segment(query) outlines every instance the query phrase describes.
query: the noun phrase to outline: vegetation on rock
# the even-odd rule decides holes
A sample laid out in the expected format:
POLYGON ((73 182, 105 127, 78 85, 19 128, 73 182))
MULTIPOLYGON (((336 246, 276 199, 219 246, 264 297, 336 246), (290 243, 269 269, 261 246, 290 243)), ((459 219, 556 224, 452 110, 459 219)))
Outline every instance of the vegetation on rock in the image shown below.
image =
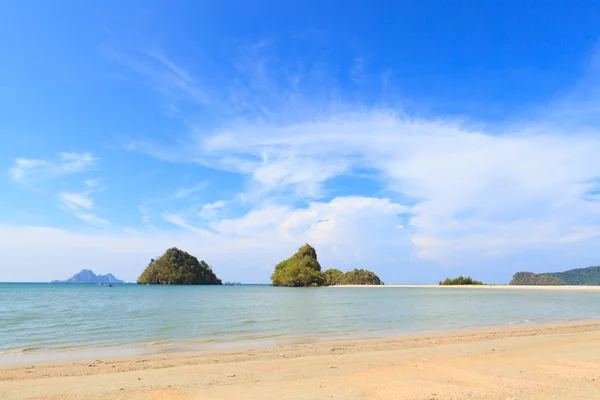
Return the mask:
POLYGON ((343 274, 342 282, 338 284, 353 285, 381 285, 382 283, 379 277, 374 273, 370 271, 363 269, 354 269, 343 274))
POLYGON ((344 272, 343 272, 338 269, 332 268, 324 271, 326 285, 339 285, 346 284, 345 281, 345 276, 344 272))
POLYGON ((221 280, 216 277, 211 268, 205 261, 200 261, 195 257, 182 250, 175 248, 170 248, 160 257, 156 260, 152 259, 137 281, 138 284, 196 285, 222 285, 221 280))
POLYGON ((512 285, 565 285, 564 281, 554 276, 544 275, 540 275, 530 272, 517 272, 513 277, 509 284, 512 285))
POLYGON ((315 250, 312 246, 305 244, 291 257, 277 264, 271 278, 273 286, 301 287, 315 285, 319 286, 325 283, 325 276, 317 259, 317 255, 315 250))
POLYGON ((439 281, 439 285, 482 285, 484 284, 480 281, 473 280, 470 276, 466 277, 459 275, 458 277, 453 279, 447 278, 443 281, 439 281))
POLYGON ((381 281, 377 275, 370 271, 362 269, 355 269, 345 273, 337 269, 329 269, 321 272, 321 266, 318 261, 316 251, 311 245, 305 244, 291 257, 277 264, 271 278, 273 286, 282 286, 295 287, 341 285, 349 284, 358 285, 380 285, 381 281))
POLYGON ((588 285, 592 286, 596 285, 600 285, 600 266, 590 266, 592 267, 573 269, 562 272, 550 273, 546 273, 538 274, 538 276, 552 276, 564 281, 565 284, 570 285, 588 285))

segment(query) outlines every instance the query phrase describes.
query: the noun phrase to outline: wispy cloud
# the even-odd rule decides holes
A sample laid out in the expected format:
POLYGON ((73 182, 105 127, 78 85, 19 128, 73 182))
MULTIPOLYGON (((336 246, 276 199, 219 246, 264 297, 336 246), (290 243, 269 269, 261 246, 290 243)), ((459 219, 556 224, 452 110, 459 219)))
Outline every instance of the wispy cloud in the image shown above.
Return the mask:
POLYGON ((185 199, 196 193, 200 192, 204 190, 208 187, 209 184, 206 180, 197 184, 190 186, 178 189, 172 194, 168 196, 168 199, 185 199))
POLYGON ((172 224, 191 231, 200 234, 208 234, 205 230, 200 229, 189 224, 187 220, 182 216, 177 214, 173 214, 166 212, 162 214, 162 218, 166 221, 172 224))
POLYGON ((99 186, 100 184, 100 179, 89 179, 84 182, 87 187, 91 188, 95 188, 99 186))
POLYGON ((62 203, 68 210, 75 211, 80 208, 87 209, 87 210, 92 209, 94 204, 93 201, 89 195, 89 193, 59 193, 58 198, 62 203))
POLYGON ((58 176, 70 174, 87 170, 96 163, 97 159, 90 152, 84 153, 60 153, 58 160, 52 161, 41 159, 37 159, 17 158, 12 166, 9 170, 9 174, 13 180, 24 183, 29 180, 53 178, 58 176))
MULTIPOLYGON (((184 68, 173 61, 165 54, 157 50, 125 51, 105 46, 99 47, 105 54, 126 66, 143 78, 143 83, 154 88, 176 102, 182 101, 186 101, 204 105, 209 103, 210 99, 207 93, 202 87, 197 78, 193 76, 184 68)), ((177 105, 172 102, 168 104, 168 113, 177 115, 179 112, 177 105)))
MULTIPOLYGON (((241 123, 208 135, 203 134, 190 139, 197 144, 196 155, 213 168, 236 171, 249 176, 259 189, 270 195, 291 189, 296 198, 319 199, 329 179, 363 169, 376 170, 376 176, 386 188, 402 197, 418 200, 405 204, 411 216, 408 222, 413 228, 412 241, 420 258, 446 262, 457 262, 469 254, 474 257, 485 257, 504 252, 516 252, 599 235, 600 205, 590 200, 591 183, 600 176, 600 162, 594 155, 600 152, 599 136, 590 132, 576 133, 559 130, 545 130, 532 135, 528 129, 500 134, 491 134, 451 120, 410 119, 394 111, 379 110, 333 115, 318 120, 286 125, 270 125, 263 123, 241 123)), ((224 232, 231 232, 226 223, 219 227, 224 232)))
MULTIPOLYGON (((420 117, 407 115, 401 108, 368 104, 352 104, 322 95, 323 89, 312 97, 297 86, 308 81, 307 88, 314 84, 306 73, 276 73, 266 52, 270 45, 262 43, 247 47, 237 69, 243 77, 234 96, 239 118, 230 119, 214 130, 192 125, 187 141, 165 146, 147 142, 135 150, 178 162, 200 163, 205 167, 244 174, 250 181, 246 198, 258 197, 271 200, 273 207, 259 207, 246 215, 244 223, 254 226, 253 221, 267 224, 293 211, 288 205, 297 202, 326 201, 334 178, 352 175, 364 170, 372 171, 373 179, 398 199, 411 199, 399 202, 407 216, 403 223, 411 227, 410 240, 420 259, 457 263, 470 259, 548 248, 561 243, 600 237, 600 205, 590 193, 594 182, 600 177, 600 131, 588 122, 600 103, 597 90, 576 91, 561 102, 544 107, 554 115, 568 115, 564 123, 553 123, 556 119, 539 113, 510 124, 497 124, 492 128, 470 125, 461 120, 440 116, 420 117), (571 112, 570 105, 586 104, 585 113, 571 112)), ((212 227, 222 235, 245 233, 242 222, 212 221, 212 227)), ((357 57, 350 69, 351 78, 357 83, 364 78, 365 60, 357 57)), ((167 215, 169 222, 187 229, 196 229, 189 216, 167 215)), ((197 216, 201 218, 213 217, 215 208, 207 205, 197 216)), ((392 77, 388 71, 382 75, 384 89, 389 90, 392 77)))
POLYGON ((198 212, 197 216, 202 219, 206 219, 209 220, 217 218, 218 214, 218 210, 226 206, 228 202, 220 200, 215 202, 206 204, 202 206, 201 210, 198 212))
POLYGON ((111 226, 109 221, 100 217, 91 211, 94 209, 94 202, 91 196, 95 192, 103 189, 99 187, 99 179, 85 181, 86 190, 79 192, 62 192, 57 195, 60 202, 59 207, 71 213, 77 218, 93 226, 104 228, 111 226))
POLYGON ((91 225, 102 228, 106 228, 110 226, 110 222, 105 219, 99 217, 95 214, 91 213, 76 213, 73 215, 79 219, 91 225))

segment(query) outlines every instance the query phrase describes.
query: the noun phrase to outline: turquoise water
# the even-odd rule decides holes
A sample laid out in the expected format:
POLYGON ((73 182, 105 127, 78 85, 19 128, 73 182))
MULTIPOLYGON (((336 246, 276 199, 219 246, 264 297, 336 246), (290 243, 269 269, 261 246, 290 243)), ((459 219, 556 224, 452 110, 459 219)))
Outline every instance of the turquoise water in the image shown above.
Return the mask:
POLYGON ((296 289, 254 285, 230 286, 152 286, 120 285, 114 286, 43 284, 0 284, 0 354, 6 354, 131 347, 157 344, 172 345, 191 343, 243 341, 262 339, 274 341, 298 338, 378 337, 412 333, 447 331, 470 328, 594 319, 600 318, 600 292, 535 291, 405 288, 310 288, 296 289))

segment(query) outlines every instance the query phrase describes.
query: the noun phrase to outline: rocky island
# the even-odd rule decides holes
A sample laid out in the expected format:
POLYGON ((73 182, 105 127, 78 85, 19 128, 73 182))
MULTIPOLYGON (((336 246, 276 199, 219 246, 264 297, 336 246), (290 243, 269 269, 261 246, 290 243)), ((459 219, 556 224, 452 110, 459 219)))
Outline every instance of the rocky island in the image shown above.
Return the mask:
POLYGON ((513 277, 509 284, 510 285, 565 285, 565 282, 558 278, 553 276, 544 275, 540 275, 530 272, 517 272, 513 277))
POLYGON ((316 250, 308 244, 305 244, 291 257, 277 264, 271 278, 273 286, 299 287, 316 286, 345 285, 378 285, 382 284, 378 276, 370 271, 362 269, 355 269, 345 273, 337 269, 329 269, 325 271, 321 271, 321 266, 317 258, 316 250))
POLYGON ((137 281, 138 284, 165 285, 222 285, 221 280, 217 278, 212 269, 205 261, 198 261, 198 259, 188 253, 177 248, 169 248, 162 256, 157 259, 152 259, 137 281))
POLYGON ((70 278, 64 281, 58 280, 51 281, 51 283, 70 283, 103 284, 121 284, 125 282, 118 279, 113 275, 109 273, 104 275, 96 275, 93 271, 86 269, 82 269, 80 272, 74 275, 70 278))

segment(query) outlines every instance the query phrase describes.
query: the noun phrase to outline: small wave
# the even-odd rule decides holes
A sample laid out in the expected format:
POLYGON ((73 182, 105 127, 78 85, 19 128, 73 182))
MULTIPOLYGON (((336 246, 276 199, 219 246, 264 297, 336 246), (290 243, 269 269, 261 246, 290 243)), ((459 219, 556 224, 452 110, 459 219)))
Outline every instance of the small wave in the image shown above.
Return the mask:
POLYGON ((20 352, 25 353, 33 352, 38 351, 43 349, 40 347, 28 347, 20 350, 20 352))
POLYGON ((244 324, 254 324, 258 322, 259 321, 253 320, 245 320, 241 323, 244 324))
POLYGON ((523 320, 511 321, 510 320, 509 325, 511 325, 526 324, 532 322, 531 320, 527 319, 523 320))

